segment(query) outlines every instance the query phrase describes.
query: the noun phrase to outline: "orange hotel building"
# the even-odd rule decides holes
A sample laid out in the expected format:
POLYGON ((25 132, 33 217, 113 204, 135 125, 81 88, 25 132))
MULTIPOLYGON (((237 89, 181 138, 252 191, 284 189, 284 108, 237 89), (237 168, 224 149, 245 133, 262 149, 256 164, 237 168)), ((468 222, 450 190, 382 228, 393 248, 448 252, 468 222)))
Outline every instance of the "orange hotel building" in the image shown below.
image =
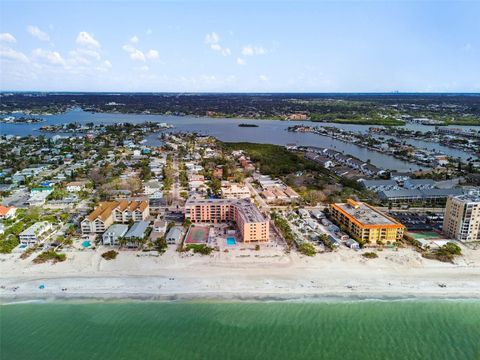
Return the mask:
POLYGON ((190 220, 193 223, 207 223, 230 222, 234 222, 241 234, 243 241, 247 243, 252 242, 268 242, 269 238, 269 220, 262 215, 255 205, 251 203, 249 199, 190 199, 186 202, 185 209, 185 218, 190 220))
POLYGON ((402 238, 404 233, 405 228, 403 224, 388 216, 365 203, 348 199, 346 203, 339 203, 331 204, 330 211, 332 218, 339 224, 344 226, 346 230, 353 238, 362 240, 367 243, 375 245, 379 242, 384 244, 393 243, 402 238))

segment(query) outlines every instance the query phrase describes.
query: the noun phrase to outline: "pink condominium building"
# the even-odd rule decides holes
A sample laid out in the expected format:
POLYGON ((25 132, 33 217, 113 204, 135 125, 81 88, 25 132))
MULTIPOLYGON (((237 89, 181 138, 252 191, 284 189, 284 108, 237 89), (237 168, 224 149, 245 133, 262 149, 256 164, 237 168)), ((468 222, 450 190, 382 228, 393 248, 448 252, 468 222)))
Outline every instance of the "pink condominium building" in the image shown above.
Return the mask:
POLYGON ((207 223, 230 222, 235 222, 242 236, 244 242, 251 242, 255 241, 262 242, 267 242, 269 239, 269 222, 251 202, 247 199, 240 200, 234 199, 192 199, 187 201, 185 208, 185 215, 186 219, 190 219, 192 223, 207 223))

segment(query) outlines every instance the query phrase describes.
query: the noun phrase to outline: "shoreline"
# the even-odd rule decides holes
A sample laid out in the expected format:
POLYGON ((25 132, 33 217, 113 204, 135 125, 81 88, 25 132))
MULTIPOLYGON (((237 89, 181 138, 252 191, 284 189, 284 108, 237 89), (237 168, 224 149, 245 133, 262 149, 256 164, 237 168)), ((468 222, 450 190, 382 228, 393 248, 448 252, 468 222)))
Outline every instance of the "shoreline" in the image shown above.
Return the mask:
POLYGON ((135 295, 129 294, 126 296, 119 294, 84 294, 63 294, 39 296, 36 294, 16 296, 0 296, 0 306, 23 304, 51 304, 55 303, 70 304, 115 303, 154 303, 177 302, 214 303, 311 303, 340 303, 363 302, 427 302, 431 301, 474 302, 480 302, 480 295, 474 295, 472 294, 463 296, 445 295, 434 296, 433 294, 399 294, 393 295, 366 293, 346 294, 329 294, 280 296, 279 294, 253 294, 249 295, 233 294, 226 295, 224 294, 179 294, 163 295, 141 294, 135 295))
POLYGON ((62 301, 82 300, 205 301, 267 301, 380 300, 450 300, 465 299, 480 300, 480 253, 468 249, 454 264, 425 259, 413 249, 402 249, 398 251, 383 250, 377 259, 367 260, 349 249, 345 249, 311 258, 295 254, 286 254, 275 248, 265 248, 263 256, 258 258, 255 250, 233 250, 228 253, 215 253, 210 256, 186 255, 170 249, 161 257, 138 257, 136 252, 122 252, 114 261, 106 261, 101 256, 101 251, 75 251, 68 254, 65 262, 54 264, 32 264, 31 259, 21 260, 16 254, 0 256, 0 303, 33 300, 62 301))

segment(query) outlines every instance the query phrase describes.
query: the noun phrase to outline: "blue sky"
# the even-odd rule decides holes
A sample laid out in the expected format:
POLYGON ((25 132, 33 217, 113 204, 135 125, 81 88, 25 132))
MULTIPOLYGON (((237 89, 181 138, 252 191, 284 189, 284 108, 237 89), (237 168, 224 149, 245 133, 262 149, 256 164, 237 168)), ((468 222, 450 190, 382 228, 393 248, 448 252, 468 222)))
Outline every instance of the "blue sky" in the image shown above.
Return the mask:
POLYGON ((387 91, 452 92, 480 92, 480 1, 315 1, 177 2, 75 1, 29 2, 0 0, 0 90, 89 91, 127 91, 312 92, 380 92, 387 91))

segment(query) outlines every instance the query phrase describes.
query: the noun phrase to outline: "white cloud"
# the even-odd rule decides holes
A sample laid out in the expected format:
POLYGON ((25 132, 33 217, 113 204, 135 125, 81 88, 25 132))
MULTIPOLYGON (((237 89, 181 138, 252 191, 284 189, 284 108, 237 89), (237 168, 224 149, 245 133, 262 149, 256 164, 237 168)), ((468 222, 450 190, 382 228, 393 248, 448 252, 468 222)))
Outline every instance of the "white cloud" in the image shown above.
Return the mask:
POLYGON ((15 61, 27 63, 29 61, 28 57, 24 54, 8 47, 0 46, 0 58, 2 58, 15 61))
POLYGON ((108 68, 111 68, 112 66, 111 62, 109 60, 105 60, 103 63, 104 66, 108 68))
POLYGON ((242 49, 242 54, 245 56, 253 56, 254 52, 252 47, 248 46, 244 46, 242 49))
POLYGON ((218 34, 214 32, 210 33, 205 36, 205 44, 209 45, 212 50, 219 52, 224 56, 228 56, 231 55, 231 51, 229 48, 225 47, 225 48, 221 46, 219 42, 220 38, 218 34))
POLYGON ((99 61, 101 60, 101 56, 100 53, 95 50, 86 48, 78 48, 78 49, 70 51, 69 53, 70 57, 70 61, 75 65, 90 65, 94 60, 99 61))
POLYGON ((145 54, 146 58, 151 59, 158 59, 159 57, 159 52, 156 50, 151 49, 145 54))
POLYGON ((122 46, 122 49, 126 52, 130 54, 129 57, 133 60, 145 62, 147 59, 151 60, 160 58, 159 57, 159 53, 157 50, 151 49, 149 50, 145 53, 131 45, 132 44, 126 44, 122 46))
POLYGON ((132 49, 134 50, 130 52, 130 57, 133 61, 134 60, 145 62, 146 60, 145 56, 143 52, 137 49, 132 49))
POLYGON ((262 47, 254 47, 255 53, 257 55, 263 55, 267 53, 267 51, 262 47))
POLYGON ((50 39, 49 35, 38 27, 33 25, 29 25, 27 28, 27 31, 33 36, 42 41, 49 41, 50 39))
POLYGON ((76 41, 77 44, 84 46, 95 48, 100 48, 100 43, 90 34, 87 32, 83 31, 78 34, 76 41))
POLYGON ((130 53, 135 51, 135 49, 132 45, 128 44, 126 44, 122 46, 122 49, 125 51, 130 53))
POLYGON ((242 58, 237 58, 236 61, 238 65, 245 65, 246 63, 246 61, 242 58))
POLYGON ((264 48, 260 46, 257 46, 247 45, 242 48, 242 53, 244 56, 263 55, 267 53, 267 50, 264 48))
POLYGON ((95 50, 91 49, 88 49, 80 48, 71 52, 72 55, 74 55, 92 58, 96 60, 100 60, 102 58, 101 57, 100 53, 95 50))
POLYGON ((8 33, 0 33, 0 41, 5 42, 12 43, 16 43, 16 39, 12 34, 8 33))
POLYGON ((151 35, 152 34, 152 30, 150 29, 149 28, 146 32, 146 35, 151 35))
POLYGON ((262 74, 262 75, 259 76, 259 79, 264 82, 267 82, 269 80, 267 76, 262 74))
POLYGON ((211 33, 206 35, 205 39, 205 43, 208 44, 215 44, 219 42, 220 38, 217 33, 213 32, 211 33))
POLYGON ((134 37, 130 38, 130 42, 134 44, 138 43, 139 42, 139 38, 136 36, 132 36, 134 37))
POLYGON ((65 60, 62 57, 58 52, 38 48, 34 50, 33 50, 32 54, 35 59, 44 61, 45 62, 51 65, 58 65, 65 66, 66 64, 65 60))

